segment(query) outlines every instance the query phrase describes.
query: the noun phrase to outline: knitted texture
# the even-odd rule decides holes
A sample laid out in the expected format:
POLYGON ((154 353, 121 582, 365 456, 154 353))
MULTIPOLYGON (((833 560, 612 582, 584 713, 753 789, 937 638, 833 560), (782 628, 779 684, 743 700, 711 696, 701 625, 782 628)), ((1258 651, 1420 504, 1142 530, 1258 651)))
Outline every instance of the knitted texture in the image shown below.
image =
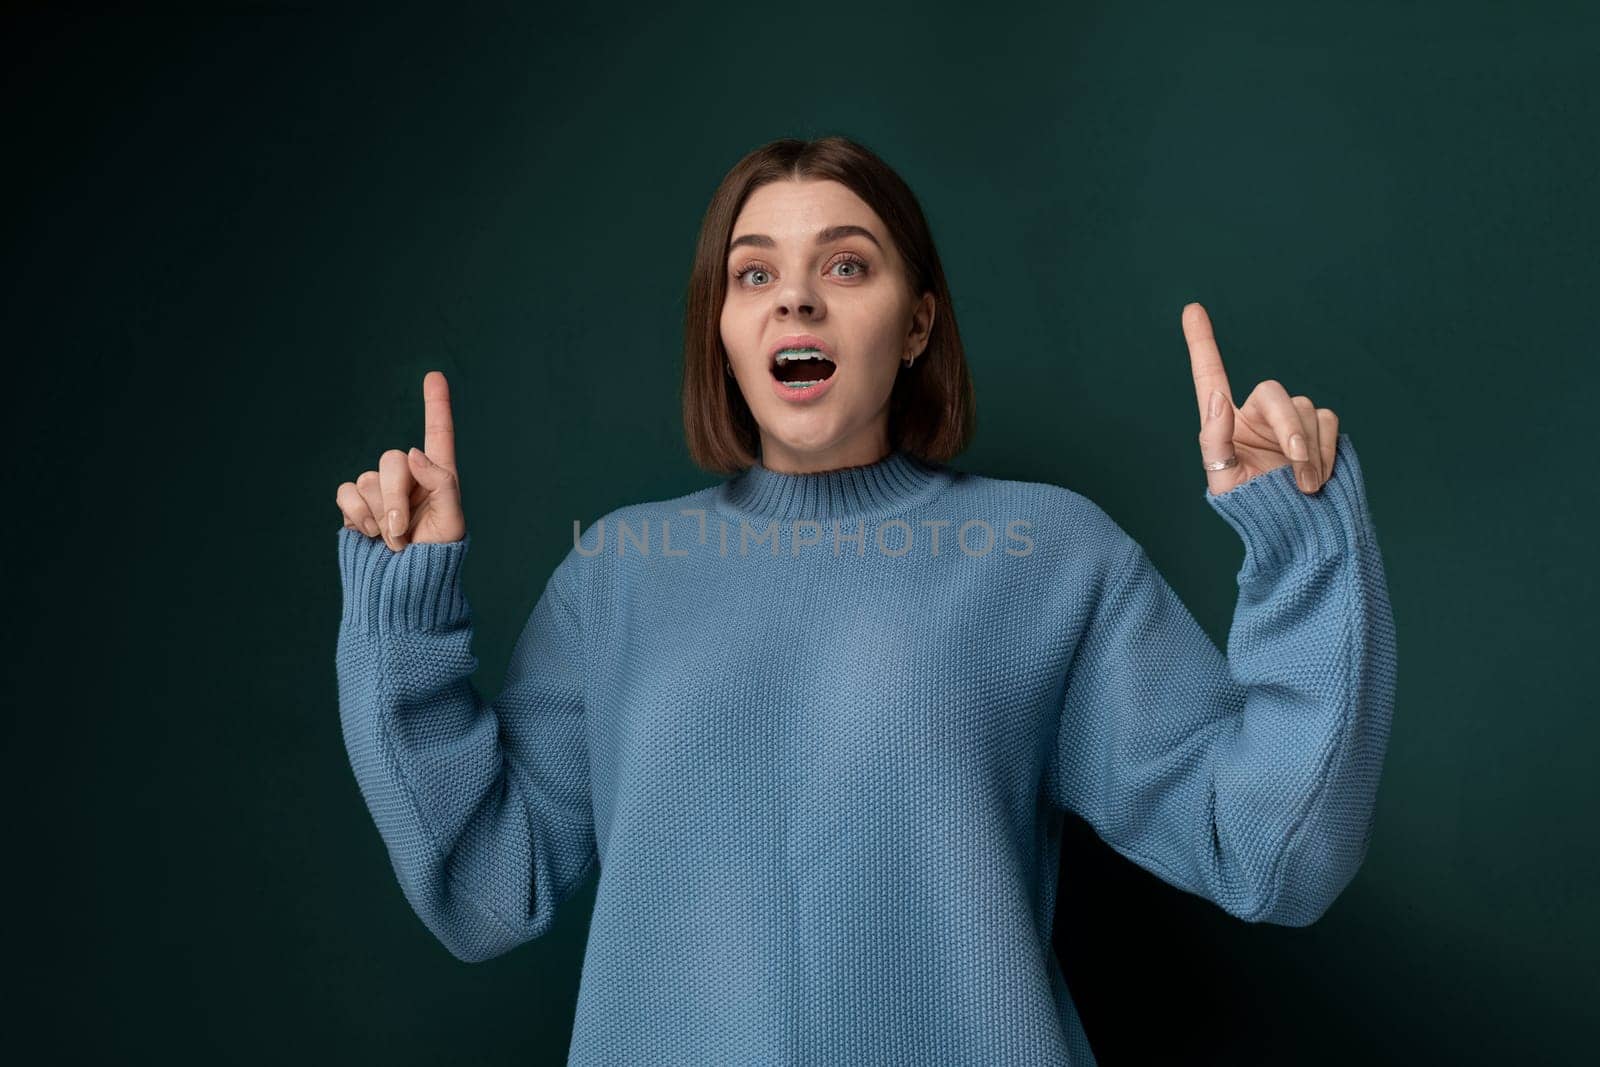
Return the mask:
POLYGON ((337 532, 344 600, 336 653, 341 722, 351 764, 407 901, 434 936, 461 961, 485 961, 545 933, 572 892, 599 871, 568 1061, 572 1064, 1079 1065, 1095 1061, 1051 944, 1063 814, 1073 811, 1134 864, 1246 921, 1300 926, 1317 920, 1353 878, 1367 851, 1396 682, 1395 628, 1356 451, 1341 433, 1334 473, 1316 494, 1303 494, 1286 465, 1205 501, 1240 534, 1245 550, 1226 656, 1206 635, 1136 541, 1091 500, 1063 486, 982 477, 896 452, 868 466, 790 475, 760 465, 684 497, 620 507, 589 526, 549 576, 518 639, 500 696, 490 702, 474 688, 473 625, 461 578, 471 539, 390 549, 352 529, 337 532))

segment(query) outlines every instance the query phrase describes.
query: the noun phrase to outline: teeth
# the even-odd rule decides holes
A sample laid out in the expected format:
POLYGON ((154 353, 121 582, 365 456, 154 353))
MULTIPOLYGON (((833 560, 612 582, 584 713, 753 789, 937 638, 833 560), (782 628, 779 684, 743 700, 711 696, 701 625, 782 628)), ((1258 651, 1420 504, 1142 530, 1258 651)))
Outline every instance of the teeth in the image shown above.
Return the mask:
POLYGON ((827 357, 817 349, 797 349, 782 349, 776 356, 776 363, 783 364, 796 360, 803 360, 826 359, 827 357))

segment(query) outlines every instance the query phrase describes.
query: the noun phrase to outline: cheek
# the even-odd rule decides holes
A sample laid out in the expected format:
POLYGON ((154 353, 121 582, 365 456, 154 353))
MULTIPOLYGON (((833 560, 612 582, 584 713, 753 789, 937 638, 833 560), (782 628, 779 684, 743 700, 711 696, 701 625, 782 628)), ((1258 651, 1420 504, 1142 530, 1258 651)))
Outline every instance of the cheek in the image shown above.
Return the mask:
POLYGON ((865 351, 869 353, 873 363, 872 372, 875 377, 892 379, 896 374, 905 343, 905 336, 901 327, 901 322, 895 309, 883 309, 875 313, 871 322, 864 323, 861 334, 865 351))
POLYGON ((752 324, 748 314, 742 314, 736 306, 725 302, 719 320, 719 329, 725 347, 737 358, 737 354, 741 349, 757 344, 761 338, 758 326, 752 324))

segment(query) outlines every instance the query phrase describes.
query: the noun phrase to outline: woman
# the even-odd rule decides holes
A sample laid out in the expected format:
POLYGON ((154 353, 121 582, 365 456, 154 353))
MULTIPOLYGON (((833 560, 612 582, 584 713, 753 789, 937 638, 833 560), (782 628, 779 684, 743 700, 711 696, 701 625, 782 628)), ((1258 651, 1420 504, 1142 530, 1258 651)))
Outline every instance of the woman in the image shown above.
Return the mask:
POLYGON ((687 312, 684 414, 692 457, 732 478, 681 497, 618 508, 582 533, 549 578, 520 637, 500 698, 487 702, 471 684, 473 630, 460 579, 467 546, 446 380, 425 376, 425 449, 384 452, 376 469, 340 486, 339 560, 345 596, 338 651, 341 716, 352 765, 409 903, 460 960, 486 960, 540 935, 594 866, 600 869, 569 1058, 573 1064, 1094 1063, 1051 945, 1062 814, 1076 812, 1123 856, 1245 921, 1305 925, 1319 918, 1365 856, 1395 686, 1394 635, 1382 564, 1354 450, 1332 412, 1267 380, 1237 409, 1203 308, 1182 313, 1198 397, 1207 501, 1241 536, 1246 550, 1227 658, 1207 637, 1137 543, 1089 499, 1061 486, 981 477, 947 466, 973 431, 971 387, 942 269, 916 198, 881 160, 850 140, 771 143, 742 160, 720 185, 702 227, 687 312))

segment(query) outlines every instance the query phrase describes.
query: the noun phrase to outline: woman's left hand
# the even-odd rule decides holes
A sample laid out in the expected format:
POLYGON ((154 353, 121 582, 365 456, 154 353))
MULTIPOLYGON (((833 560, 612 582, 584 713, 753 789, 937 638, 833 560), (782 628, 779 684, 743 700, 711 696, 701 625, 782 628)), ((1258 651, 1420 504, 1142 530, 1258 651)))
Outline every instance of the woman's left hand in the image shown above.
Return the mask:
POLYGON ((1201 416, 1200 449, 1206 464, 1237 455, 1238 465, 1205 472, 1211 494, 1218 495, 1268 471, 1293 463, 1298 486, 1306 493, 1315 493, 1332 474, 1338 439, 1338 417, 1330 408, 1318 408, 1304 395, 1291 396, 1280 382, 1270 378, 1258 384, 1236 414, 1232 401, 1232 394, 1207 312, 1199 303, 1190 303, 1182 311, 1182 322, 1190 353, 1192 371, 1201 416))

